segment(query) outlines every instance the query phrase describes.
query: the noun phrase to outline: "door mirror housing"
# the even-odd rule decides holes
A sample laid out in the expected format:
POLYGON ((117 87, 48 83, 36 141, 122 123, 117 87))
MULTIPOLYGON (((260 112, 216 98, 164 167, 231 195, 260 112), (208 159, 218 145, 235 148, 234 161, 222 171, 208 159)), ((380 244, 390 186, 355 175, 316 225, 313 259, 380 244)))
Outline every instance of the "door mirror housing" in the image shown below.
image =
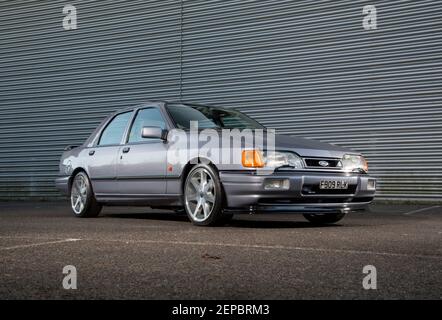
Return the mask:
POLYGON ((149 127, 143 127, 142 132, 142 138, 159 139, 166 140, 168 131, 163 129, 159 127, 147 126, 149 127))

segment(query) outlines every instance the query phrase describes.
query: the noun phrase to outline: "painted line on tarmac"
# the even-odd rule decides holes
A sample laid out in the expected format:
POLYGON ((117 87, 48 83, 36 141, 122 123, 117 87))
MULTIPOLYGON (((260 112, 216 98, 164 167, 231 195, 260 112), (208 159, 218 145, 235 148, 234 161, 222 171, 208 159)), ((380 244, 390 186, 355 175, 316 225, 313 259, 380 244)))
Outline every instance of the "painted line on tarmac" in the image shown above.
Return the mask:
MULTIPOLYGON (((60 240, 50 241, 6 247, 0 248, 0 250, 10 250, 33 247, 70 242, 85 241, 112 242, 117 242, 127 244, 135 243, 146 244, 180 245, 197 246, 206 246, 225 247, 250 249, 273 250, 282 250, 295 251, 312 252, 346 254, 371 255, 395 257, 432 259, 442 259, 442 255, 427 255, 402 253, 386 252, 382 252, 362 250, 342 249, 312 248, 314 247, 301 247, 278 245, 264 245, 221 243, 217 242, 213 243, 209 242, 180 241, 166 240, 140 240, 96 239, 80 239, 70 238, 60 240)), ((23 237, 0 237, 1 238, 25 238, 23 237)))
POLYGON ((429 210, 438 208, 441 206, 431 206, 433 207, 428 207, 415 210, 403 213, 405 214, 403 215, 411 215, 417 213, 418 213, 429 210))
POLYGON ((64 240, 51 241, 35 243, 20 245, 13 246, 7 247, 0 247, 0 250, 10 250, 26 248, 41 246, 46 245, 56 244, 70 242, 74 242, 82 240, 80 239, 62 239, 64 240))
MULTIPOLYGON (((341 249, 314 248, 312 247, 300 247, 277 245, 264 245, 242 244, 216 243, 204 242, 181 241, 153 240, 108 240, 104 239, 98 240, 98 239, 94 241, 121 242, 126 244, 135 243, 160 244, 171 245, 209 246, 242 248, 251 249, 278 250, 300 251, 309 252, 332 253, 350 254, 367 255, 373 255, 395 257, 414 258, 435 259, 442 260, 442 255, 433 255, 411 254, 405 253, 383 252, 369 251, 363 250, 341 249)), ((85 240, 93 240, 93 239, 82 239, 85 240)))

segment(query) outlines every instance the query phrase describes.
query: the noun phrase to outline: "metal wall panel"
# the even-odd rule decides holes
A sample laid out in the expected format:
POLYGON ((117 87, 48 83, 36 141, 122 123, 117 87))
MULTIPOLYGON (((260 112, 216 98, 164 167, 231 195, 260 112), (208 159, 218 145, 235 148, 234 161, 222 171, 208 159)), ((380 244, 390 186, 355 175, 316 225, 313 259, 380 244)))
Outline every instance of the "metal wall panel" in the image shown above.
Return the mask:
POLYGON ((65 145, 81 143, 103 117, 111 111, 150 99, 179 99, 239 108, 278 132, 312 138, 352 148, 367 154, 372 174, 379 178, 379 197, 412 200, 442 200, 442 83, 441 28, 442 4, 437 1, 249 1, 163 1, 132 0, 128 1, 71 1, 78 8, 78 30, 65 31, 62 27, 62 9, 66 1, 0 1, 0 199, 58 196, 53 181, 57 173, 58 159, 65 145), (362 28, 362 6, 375 3, 378 11, 378 30, 366 31, 362 28))
POLYGON ((137 104, 148 99, 178 99, 180 63, 180 3, 176 1, 6 1, 0 3, 0 199, 39 197, 53 197, 58 195, 53 183, 57 174, 59 158, 65 145, 81 143, 110 111, 137 104), (63 8, 67 3, 76 5, 78 29, 66 31, 62 28, 63 8))
POLYGON ((267 126, 276 128, 277 132, 316 139, 351 148, 364 153, 368 159, 371 173, 379 179, 379 198, 414 200, 441 200, 442 190, 442 35, 441 30, 442 2, 436 1, 185 1, 183 13, 183 60, 182 81, 183 99, 188 101, 238 107, 267 126), (368 4, 376 5, 378 16, 378 30, 365 31, 362 25, 362 8, 368 4))

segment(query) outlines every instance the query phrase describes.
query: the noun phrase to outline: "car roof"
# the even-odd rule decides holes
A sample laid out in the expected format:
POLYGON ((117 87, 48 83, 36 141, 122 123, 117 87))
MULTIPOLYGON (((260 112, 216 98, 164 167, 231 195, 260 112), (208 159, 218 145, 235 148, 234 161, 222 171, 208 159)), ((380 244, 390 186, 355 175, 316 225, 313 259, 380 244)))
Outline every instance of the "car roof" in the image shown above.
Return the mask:
POLYGON ((167 103, 166 101, 157 100, 153 100, 151 101, 145 101, 139 104, 128 107, 123 108, 119 109, 112 114, 116 114, 130 111, 150 105, 163 105, 167 103))
MULTIPOLYGON (((211 108, 215 108, 224 109, 218 107, 207 105, 182 101, 174 101, 156 100, 153 100, 149 101, 145 101, 139 104, 119 109, 112 114, 112 116, 116 114, 127 112, 140 108, 153 105, 163 106, 167 105, 182 106, 193 106, 211 108)), ((228 108, 234 110, 236 110, 233 108, 228 108)))

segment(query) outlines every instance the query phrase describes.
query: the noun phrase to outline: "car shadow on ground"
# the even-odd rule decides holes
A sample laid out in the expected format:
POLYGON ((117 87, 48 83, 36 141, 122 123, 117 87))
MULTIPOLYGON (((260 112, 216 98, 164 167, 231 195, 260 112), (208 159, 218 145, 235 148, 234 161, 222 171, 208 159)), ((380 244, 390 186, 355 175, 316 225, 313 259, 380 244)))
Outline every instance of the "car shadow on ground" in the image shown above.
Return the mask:
POLYGON ((307 221, 292 221, 270 220, 255 220, 243 219, 245 220, 237 219, 233 219, 227 224, 227 226, 243 228, 269 229, 296 228, 296 229, 307 228, 321 228, 340 227, 340 224, 328 225, 319 225, 311 223, 307 221))
MULTIPOLYGON (((296 221, 293 219, 302 219, 302 216, 297 218, 295 217, 291 220, 283 220, 273 219, 267 215, 263 221, 263 215, 252 216, 244 214, 235 215, 233 219, 216 227, 228 227, 265 229, 280 228, 321 228, 342 227, 342 224, 319 225, 306 221, 296 221)), ((136 219, 147 220, 170 221, 176 221, 190 224, 190 222, 186 215, 167 212, 150 212, 148 213, 108 213, 101 215, 102 217, 116 219, 136 219)))

